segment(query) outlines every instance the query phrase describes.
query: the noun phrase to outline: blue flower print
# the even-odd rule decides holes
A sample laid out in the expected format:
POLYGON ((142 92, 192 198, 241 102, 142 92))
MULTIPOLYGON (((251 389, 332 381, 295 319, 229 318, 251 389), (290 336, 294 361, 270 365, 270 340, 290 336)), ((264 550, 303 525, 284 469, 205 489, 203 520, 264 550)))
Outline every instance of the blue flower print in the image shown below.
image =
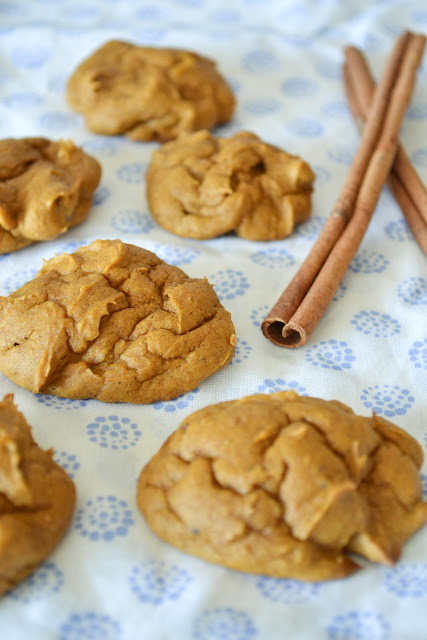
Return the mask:
POLYGON ((15 291, 29 281, 33 279, 37 272, 37 269, 31 269, 29 268, 14 274, 14 275, 7 278, 5 280, 3 283, 3 287, 7 294, 15 291))
POLYGON ((236 349, 233 358, 230 363, 230 365, 235 364, 240 364, 244 360, 248 358, 253 348, 244 340, 237 338, 236 349))
POLYGON ((313 598, 319 591, 320 585, 316 583, 305 583, 299 580, 287 579, 278 579, 265 576, 262 576, 256 579, 256 585, 262 596, 274 602, 285 604, 294 604, 306 602, 313 598))
POLYGON ((424 338, 424 340, 418 340, 413 343, 412 347, 409 351, 410 360, 415 368, 419 369, 423 369, 427 371, 427 338, 424 338))
POLYGON ((154 251, 158 257, 162 259, 166 262, 171 265, 177 266, 190 264, 192 262, 200 255, 200 250, 192 247, 184 247, 156 244, 154 247, 154 251))
POLYGON ((114 414, 107 417, 103 416, 96 417, 93 422, 87 424, 86 429, 90 441, 95 443, 104 448, 108 448, 114 450, 126 450, 136 445, 142 433, 138 425, 126 417, 120 418, 114 414))
POLYGON ((266 316, 270 308, 268 305, 262 305, 252 310, 250 314, 250 319, 254 327, 260 328, 263 320, 266 316))
POLYGON ((61 590, 64 584, 64 574, 53 561, 45 561, 31 574, 5 595, 9 598, 24 603, 32 602, 36 600, 40 600, 57 593, 61 590))
POLYGON ((56 451, 55 449, 53 457, 56 463, 61 466, 63 470, 67 473, 69 477, 73 479, 77 470, 80 468, 80 464, 75 454, 68 453, 67 451, 56 451))
POLYGON ((147 214, 143 214, 141 211, 129 209, 119 211, 113 216, 111 224, 113 228, 120 232, 129 233, 149 233, 155 226, 154 222, 151 216, 147 214))
POLYGON ((410 106, 406 112, 408 119, 413 120, 423 120, 427 119, 427 102, 422 104, 414 104, 410 106))
POLYGON ((317 165, 313 165, 312 168, 315 174, 315 178, 316 186, 319 187, 323 186, 329 183, 331 179, 331 174, 329 170, 324 167, 317 165))
POLYGON ((26 70, 31 70, 41 68, 51 57, 51 51, 40 46, 39 45, 35 46, 24 44, 12 51, 11 56, 12 62, 19 68, 26 70))
POLYGON ((280 63, 278 57, 274 54, 267 50, 259 49, 248 52, 244 57, 242 61, 242 68, 249 73, 258 74, 263 74, 267 72, 275 71, 280 68, 280 63))
POLYGON ((300 395, 306 395, 306 391, 305 387, 301 386, 297 381, 293 380, 287 381, 281 378, 276 378, 275 380, 269 379, 264 379, 263 383, 258 386, 258 392, 263 393, 271 393, 281 391, 286 391, 293 390, 300 395))
POLYGON ((118 537, 122 537, 126 535, 130 527, 134 525, 132 514, 127 502, 112 495, 103 496, 101 495, 93 499, 89 499, 84 506, 78 509, 75 520, 75 527, 82 536, 92 541, 104 541, 109 542, 118 537))
POLYGON ((79 122, 79 118, 77 115, 66 112, 54 111, 43 113, 43 115, 40 118, 40 122, 41 126, 52 131, 59 133, 68 128, 76 127, 79 122))
POLYGON ((14 109, 31 109, 40 105, 42 98, 38 95, 32 92, 28 91, 15 92, 17 93, 10 94, 3 99, 4 104, 8 107, 14 109))
POLYGON ((96 136, 98 137, 85 141, 82 145, 86 152, 90 154, 101 154, 107 156, 113 156, 116 154, 118 147, 118 140, 114 138, 103 136, 96 136))
POLYGON ((322 112, 326 117, 335 119, 339 118, 348 117, 350 116, 350 112, 348 107, 345 101, 333 101, 335 102, 330 102, 324 105, 322 109, 322 112))
POLYGON ((401 283, 398 288, 398 295, 403 301, 411 305, 427 305, 427 280, 422 277, 411 277, 401 283))
POLYGON ((400 323, 396 320, 392 318, 387 314, 382 314, 376 311, 372 311, 360 310, 354 317, 351 322, 357 330, 365 335, 371 335, 375 337, 381 337, 386 338, 400 333, 401 329, 400 323))
POLYGON ((119 167, 117 171, 117 177, 122 181, 128 184, 137 184, 141 183, 145 172, 146 166, 140 163, 134 162, 135 163, 125 164, 119 167))
POLYGON ((152 407, 157 410, 163 410, 168 413, 172 413, 178 410, 185 409, 193 402, 195 397, 198 392, 199 394, 199 389, 197 388, 192 391, 188 393, 182 395, 169 401, 159 401, 152 404, 152 407))
POLYGON ((316 238, 320 232, 326 221, 325 217, 316 216, 312 216, 306 221, 302 224, 296 227, 295 233, 299 236, 312 240, 316 238))
POLYGON ((339 300, 344 297, 347 292, 348 289, 346 285, 345 285, 341 282, 338 287, 333 296, 332 299, 333 302, 337 302, 339 300))
MULTIPOLYGON (((427 500, 427 475, 422 473, 420 474, 423 490, 423 496, 424 500, 427 500)), ((425 437, 426 442, 427 444, 427 433, 425 437)))
POLYGON ((392 240, 397 241, 401 243, 410 241, 414 241, 414 237, 406 220, 401 220, 397 221, 392 221, 385 226, 385 232, 388 237, 392 240))
POLYGON ((250 285, 248 279, 242 271, 231 269, 227 269, 219 271, 208 279, 213 285, 216 292, 220 300, 230 300, 245 294, 250 285))
POLYGON ((257 636, 257 631, 252 620, 246 612, 229 607, 221 608, 220 607, 207 610, 197 617, 193 629, 192 637, 197 640, 249 640, 257 636))
POLYGON ((251 115, 258 116, 265 116, 270 115, 278 111, 281 105, 279 101, 272 97, 264 96, 259 97, 255 97, 247 100, 243 102, 242 107, 243 111, 251 115))
POLYGON ((288 97, 299 99, 305 99, 310 97, 314 95, 318 90, 318 84, 314 81, 310 79, 302 77, 293 77, 289 78, 282 83, 281 88, 282 92, 288 97))
POLYGON ((99 206, 102 204, 110 197, 111 193, 110 189, 107 187, 102 185, 96 189, 93 195, 92 205, 95 206, 99 206))
POLYGON ((134 594, 141 602, 154 605, 159 605, 164 604, 169 601, 176 601, 188 587, 193 579, 187 570, 179 568, 178 566, 161 561, 150 560, 133 567, 129 580, 131 589, 134 594))
POLYGON ((417 599, 423 597, 427 594, 427 564, 417 563, 412 564, 400 564, 392 569, 388 569, 385 574, 385 586, 387 590, 400 598, 417 599))
POLYGON ((427 147, 425 147, 417 150, 411 154, 411 159, 413 163, 417 166, 422 167, 422 168, 427 167, 427 147))
POLYGON ((44 406, 50 408, 48 409, 64 410, 68 411, 78 409, 87 405, 88 401, 86 400, 79 400, 64 398, 38 393, 34 395, 37 401, 37 402, 44 406))
POLYGON ((328 636, 329 640, 387 640, 389 637, 389 625, 381 614, 369 611, 351 611, 345 614, 336 615, 327 629, 328 636))
POLYGON ((355 149, 352 147, 342 145, 338 145, 333 148, 329 150, 327 154, 330 160, 338 164, 348 166, 352 164, 355 153, 355 149))
POLYGON ((395 416, 405 415, 415 401, 415 399, 406 388, 402 388, 397 385, 392 385, 386 384, 382 386, 375 385, 363 390, 360 397, 364 406, 379 415, 383 415, 387 418, 391 418, 395 416))
POLYGON ((329 79, 336 80, 341 80, 342 74, 341 67, 340 63, 325 60, 321 60, 315 65, 316 70, 319 75, 329 79))
POLYGON ((356 359, 351 349, 345 341, 329 340, 320 342, 307 349, 306 356, 306 360, 315 366, 325 369, 331 369, 335 371, 339 371, 352 368, 353 364, 356 359))
POLYGON ((249 257, 256 264, 272 269, 282 269, 293 266, 295 262, 294 258, 286 249, 272 248, 259 251, 249 257))
POLYGON ((319 137, 323 134, 324 130, 323 125, 318 121, 308 117, 298 117, 290 121, 286 126, 287 130, 291 133, 299 137, 304 138, 315 138, 319 137))
POLYGON ((62 624, 59 630, 59 640, 118 640, 121 636, 121 631, 119 622, 107 615, 90 611, 85 613, 72 613, 64 624, 62 624))
POLYGON ((352 261, 349 266, 349 270, 355 273, 363 273, 367 274, 374 273, 381 273, 387 268, 389 261, 384 255, 376 252, 370 252, 363 250, 358 252, 352 261))

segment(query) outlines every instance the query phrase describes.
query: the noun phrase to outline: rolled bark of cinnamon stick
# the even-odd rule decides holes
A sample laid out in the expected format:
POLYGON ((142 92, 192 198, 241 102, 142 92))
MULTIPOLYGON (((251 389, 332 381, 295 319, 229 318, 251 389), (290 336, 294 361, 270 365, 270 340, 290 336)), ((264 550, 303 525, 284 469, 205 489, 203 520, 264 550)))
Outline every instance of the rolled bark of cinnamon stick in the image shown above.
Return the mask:
POLYGON ((412 93, 416 71, 421 61, 426 37, 405 32, 397 41, 376 91, 363 133, 361 143, 338 201, 343 207, 345 215, 341 214, 340 207, 334 207, 318 239, 298 272, 264 320, 261 325, 264 336, 277 345, 291 348, 304 345, 326 310, 344 274, 360 245, 395 157, 399 128, 412 93), (340 217, 339 223, 333 220, 340 217))
MULTIPOLYGON (((421 249, 427 256, 427 190, 411 162, 403 147, 399 144, 394 161, 387 183, 401 209, 412 232, 421 249)), ((375 84, 367 63, 362 53, 354 48, 352 59, 347 58, 344 68, 344 81, 348 102, 356 122, 361 129, 366 120, 373 93, 375 89, 375 84)))

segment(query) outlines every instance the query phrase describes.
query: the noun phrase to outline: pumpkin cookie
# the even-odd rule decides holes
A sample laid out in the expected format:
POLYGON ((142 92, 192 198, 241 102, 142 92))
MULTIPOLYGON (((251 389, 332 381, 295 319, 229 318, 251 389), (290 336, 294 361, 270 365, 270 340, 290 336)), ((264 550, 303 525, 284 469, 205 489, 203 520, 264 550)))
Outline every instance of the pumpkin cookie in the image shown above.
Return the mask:
POLYGON ((265 241, 282 239, 291 233, 295 225, 306 220, 311 211, 311 194, 315 176, 308 164, 304 161, 262 141, 253 133, 242 131, 227 139, 214 137, 207 131, 200 131, 167 143, 153 152, 147 174, 146 185, 147 198, 152 215, 159 224, 176 235, 199 239, 210 239, 231 231, 244 238, 256 241, 265 241))
POLYGON ((75 507, 75 489, 72 481, 63 469, 54 462, 50 453, 40 449, 32 438, 31 430, 24 417, 13 404, 13 395, 6 395, 0 405, 0 595, 11 589, 33 571, 55 547, 64 534, 70 522, 75 507))
POLYGON ((182 550, 211 562, 243 571, 313 581, 343 577, 360 568, 348 555, 354 553, 376 562, 392 565, 399 557, 403 542, 427 521, 427 503, 422 501, 422 485, 419 472, 422 462, 422 449, 414 439, 401 429, 378 416, 368 418, 355 415, 352 410, 339 402, 299 396, 294 392, 277 392, 270 395, 261 394, 209 406, 190 415, 169 438, 140 474, 137 491, 138 506, 153 531, 166 541, 182 550))
POLYGON ((58 255, 46 262, 35 278, 7 297, 0 298, 0 370, 14 382, 31 391, 77 399, 94 398, 107 402, 150 403, 174 398, 197 387, 200 382, 225 366, 233 356, 235 345, 235 334, 230 314, 224 309, 208 280, 190 278, 178 268, 167 264, 153 253, 117 240, 99 240, 70 254, 58 255))
POLYGON ((99 183, 102 169, 96 159, 83 152, 71 140, 54 142, 44 138, 0 139, 0 254, 12 252, 37 241, 50 240, 83 221, 88 214, 92 201, 92 195, 99 183))
POLYGON ((192 52, 178 49, 143 47, 120 41, 109 41, 80 64, 69 79, 67 86, 67 99, 72 109, 83 114, 88 128, 95 133, 110 135, 124 134, 134 140, 146 141, 153 140, 165 141, 174 138, 181 132, 213 127, 230 119, 235 107, 235 100, 230 88, 212 60, 192 52))

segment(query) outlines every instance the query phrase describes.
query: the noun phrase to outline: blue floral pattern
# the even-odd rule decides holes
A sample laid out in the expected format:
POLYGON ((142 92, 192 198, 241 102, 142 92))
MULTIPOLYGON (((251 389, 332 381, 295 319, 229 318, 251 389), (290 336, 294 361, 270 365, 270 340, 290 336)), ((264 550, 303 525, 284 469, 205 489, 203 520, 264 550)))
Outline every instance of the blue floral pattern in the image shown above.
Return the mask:
POLYGON ((65 398, 62 398, 45 394, 37 393, 35 397, 38 403, 42 405, 51 409, 69 411, 78 409, 86 406, 88 402, 87 400, 77 400, 65 398))
POLYGON ((305 387, 301 385, 295 380, 286 381, 285 379, 279 378, 274 379, 276 380, 268 379, 264 379, 263 383, 258 386, 258 393, 272 393, 280 391, 288 391, 292 390, 301 395, 306 395, 306 391, 305 387))
POLYGON ((154 245, 154 251, 158 257, 162 259, 170 265, 178 266, 190 264, 200 255, 200 250, 192 247, 181 247, 159 244, 154 245))
POLYGON ((70 453, 66 451, 57 451, 55 450, 53 455, 54 459, 64 470, 70 478, 74 478, 76 473, 80 467, 80 463, 76 454, 70 453))
POLYGON ((95 498, 87 500, 86 504, 77 510, 75 518, 75 528, 82 536, 94 542, 99 541, 112 542, 115 538, 126 536, 130 527, 134 525, 133 514, 127 502, 112 495, 100 495, 95 498))
POLYGON ((402 282, 398 287, 398 295, 404 302, 410 305, 427 305, 427 280, 422 277, 410 277, 402 282))
POLYGON ((289 579, 278 579, 265 576, 262 576, 256 580, 256 585, 259 591, 266 599, 283 604, 295 604, 309 601, 316 596, 320 588, 320 583, 306 583, 301 581, 289 579))
POLYGON ((146 167, 140 163, 135 162, 133 163, 125 164, 119 167, 117 171, 117 177, 122 181, 129 185, 141 183, 145 172, 146 167))
POLYGON ((383 254, 361 250, 355 257, 349 266, 349 270, 355 273, 365 273, 369 274, 374 273, 381 273, 387 268, 389 261, 383 254))
POLYGON ((384 229, 386 234, 390 239, 401 243, 410 241, 414 241, 412 233, 406 220, 399 220, 397 221, 392 221, 387 224, 384 229))
POLYGON ((248 342, 237 337, 236 349, 233 358, 230 363, 230 365, 235 364, 240 364, 244 360, 248 358, 252 350, 252 348, 248 342))
POLYGON ((250 312, 250 319, 254 327, 260 328, 263 320, 266 316, 270 308, 268 305, 262 305, 254 309, 250 312))
POLYGON ((368 387, 362 391, 360 398, 364 406, 379 415, 383 415, 387 418, 404 415, 412 406, 415 400, 408 389, 399 387, 398 385, 392 385, 387 384, 383 385, 375 385, 368 387))
POLYGON ((121 628, 118 621, 105 614, 98 613, 94 611, 89 611, 82 613, 72 613, 66 622, 61 625, 59 631, 59 640, 118 640, 121 636, 121 628))
POLYGON ((229 607, 222 608, 219 607, 207 610, 197 617, 194 625, 192 637, 197 640, 250 640, 258 635, 254 624, 246 612, 229 607))
POLYGON ((328 637, 329 640, 388 640, 389 636, 389 625, 381 614, 370 611, 351 611, 345 614, 336 615, 327 629, 328 637))
POLYGON ((128 417, 120 417, 116 415, 111 415, 107 416, 97 416, 91 423, 87 424, 86 429, 89 440, 103 448, 108 448, 114 450, 125 450, 135 446, 141 437, 142 433, 138 425, 130 420, 128 417))
POLYGON ((387 590, 400 598, 415 599, 424 597, 427 593, 427 564, 417 563, 407 564, 401 563, 392 569, 388 569, 385 573, 385 579, 384 583, 387 590))
POLYGON ((371 335, 375 337, 381 337, 386 338, 400 333, 401 329, 401 325, 397 320, 392 318, 387 314, 382 314, 377 311, 370 311, 362 310, 356 314, 351 321, 356 330, 366 335, 371 335))
POLYGON ((159 605, 176 600, 183 594, 193 580, 188 571, 173 564, 169 564, 163 561, 149 560, 133 567, 129 580, 131 591, 141 602, 154 605, 159 605))
POLYGON ((198 387, 192 391, 177 397, 169 401, 163 401, 153 402, 152 407, 156 410, 162 410, 168 413, 172 413, 178 410, 187 409, 194 400, 199 391, 198 387))
POLYGON ((221 270, 214 274, 208 279, 213 285, 220 301, 231 300, 239 296, 243 296, 250 287, 249 280, 243 271, 229 268, 230 269, 221 270))
POLYGON ((41 600, 59 593, 62 589, 65 581, 63 571, 59 568, 55 562, 50 561, 46 561, 26 578, 6 594, 8 598, 24 603, 30 603, 36 601, 41 600))
POLYGON ((149 233, 154 228, 155 224, 152 218, 149 214, 145 214, 137 210, 128 210, 130 209, 117 212, 113 218, 111 223, 113 228, 120 232, 129 233, 149 233))
POLYGON ((307 349, 306 354, 306 360, 314 366, 324 369, 331 369, 335 371, 341 371, 347 369, 351 369, 356 359, 352 350, 345 341, 338 341, 334 339, 327 340, 329 341, 324 340, 307 349))
POLYGON ((282 269, 293 266, 295 262, 294 258, 286 249, 270 248, 271 249, 259 251, 249 257, 256 264, 272 269, 282 269))

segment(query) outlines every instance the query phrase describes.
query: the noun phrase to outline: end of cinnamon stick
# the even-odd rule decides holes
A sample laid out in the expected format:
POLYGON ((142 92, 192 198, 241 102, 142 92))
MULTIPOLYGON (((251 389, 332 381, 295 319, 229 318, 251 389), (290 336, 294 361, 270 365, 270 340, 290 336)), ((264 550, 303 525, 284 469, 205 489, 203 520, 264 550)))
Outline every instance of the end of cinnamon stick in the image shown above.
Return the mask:
POLYGON ((279 318, 272 318, 266 317, 260 326, 265 337, 271 341, 274 345, 290 348, 294 348, 305 344, 307 337, 305 332, 302 328, 291 323, 286 324, 284 321, 279 318))

